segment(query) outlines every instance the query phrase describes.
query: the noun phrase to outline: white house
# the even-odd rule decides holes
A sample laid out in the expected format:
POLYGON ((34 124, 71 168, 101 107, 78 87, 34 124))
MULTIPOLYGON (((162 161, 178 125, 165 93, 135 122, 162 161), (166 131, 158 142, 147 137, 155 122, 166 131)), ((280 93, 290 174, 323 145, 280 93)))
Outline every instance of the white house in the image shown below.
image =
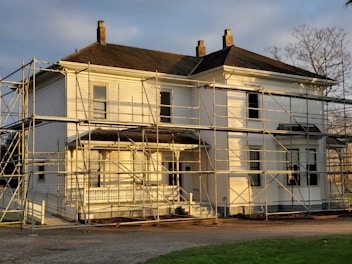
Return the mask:
POLYGON ((35 75, 29 95, 28 117, 35 125, 28 136, 28 149, 34 162, 28 168, 34 172, 28 183, 28 196, 38 200, 47 200, 47 210, 69 218, 77 219, 123 217, 149 218, 158 219, 165 215, 184 214, 197 217, 212 217, 220 215, 226 215, 322 210, 328 202, 329 197, 326 172, 323 103, 320 99, 326 87, 335 84, 332 80, 251 52, 234 45, 230 29, 224 31, 222 49, 206 55, 204 42, 199 40, 195 56, 190 56, 107 43, 104 22, 99 20, 96 42, 64 58, 50 68, 35 75))

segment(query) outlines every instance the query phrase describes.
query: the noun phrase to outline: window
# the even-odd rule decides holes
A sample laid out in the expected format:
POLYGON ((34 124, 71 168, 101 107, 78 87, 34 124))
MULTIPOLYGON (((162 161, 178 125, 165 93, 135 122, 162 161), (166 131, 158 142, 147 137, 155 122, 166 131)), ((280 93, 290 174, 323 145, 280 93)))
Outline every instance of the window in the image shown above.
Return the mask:
POLYGON ((161 91, 160 94, 160 121, 163 122, 170 123, 171 121, 171 92, 169 91, 161 91))
POLYGON ((40 162, 42 163, 38 166, 38 173, 39 171, 38 176, 38 181, 44 181, 45 179, 45 172, 44 174, 45 169, 44 162, 40 162))
MULTIPOLYGON (((249 169, 251 170, 260 171, 260 153, 259 149, 255 148, 250 148, 249 153, 249 169)), ((256 173, 252 173, 254 174, 250 174, 251 185, 254 186, 260 186, 260 175, 262 174, 256 173)))
POLYGON ((292 173, 288 174, 287 179, 287 184, 290 185, 300 185, 300 176, 299 167, 300 169, 299 160, 299 150, 297 149, 289 149, 287 153, 287 170, 293 171, 292 173))
POLYGON ((106 104, 107 106, 106 99, 106 87, 104 86, 95 85, 93 88, 93 118, 96 119, 106 119, 107 109, 106 104))
POLYGON ((248 96, 248 117, 254 119, 259 118, 259 99, 258 94, 254 93, 249 93, 248 96))
POLYGON ((318 183, 317 165, 316 160, 316 150, 314 149, 308 149, 307 152, 307 185, 317 185, 318 183))

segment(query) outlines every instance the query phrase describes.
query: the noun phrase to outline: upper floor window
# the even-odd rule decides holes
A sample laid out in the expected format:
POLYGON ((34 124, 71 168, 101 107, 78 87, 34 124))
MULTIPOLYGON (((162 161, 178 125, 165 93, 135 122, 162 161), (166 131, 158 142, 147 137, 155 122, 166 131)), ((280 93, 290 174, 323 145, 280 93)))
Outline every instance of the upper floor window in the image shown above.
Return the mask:
POLYGON ((308 149, 307 152, 307 185, 317 185, 318 183, 317 163, 316 158, 316 150, 314 149, 308 149))
POLYGON ((38 181, 44 181, 45 179, 45 167, 44 162, 40 162, 40 165, 38 165, 38 181))
POLYGON ((161 91, 160 94, 160 121, 163 122, 170 123, 171 121, 171 92, 169 91, 161 91))
POLYGON ((93 90, 93 118, 96 119, 106 119, 107 117, 107 111, 106 92, 106 86, 100 85, 94 85, 93 90))
POLYGON ((289 149, 287 153, 287 170, 289 170, 293 172, 289 174, 288 175, 287 180, 287 184, 290 185, 300 185, 300 170, 299 149, 289 149))
POLYGON ((252 118, 255 119, 259 118, 259 97, 257 93, 248 93, 248 98, 247 96, 248 104, 248 118, 252 118))
MULTIPOLYGON (((261 170, 260 161, 260 150, 257 148, 252 148, 252 146, 249 150, 249 169, 252 170, 259 171, 261 170)), ((260 173, 252 173, 250 174, 251 184, 253 186, 260 186, 260 173)))

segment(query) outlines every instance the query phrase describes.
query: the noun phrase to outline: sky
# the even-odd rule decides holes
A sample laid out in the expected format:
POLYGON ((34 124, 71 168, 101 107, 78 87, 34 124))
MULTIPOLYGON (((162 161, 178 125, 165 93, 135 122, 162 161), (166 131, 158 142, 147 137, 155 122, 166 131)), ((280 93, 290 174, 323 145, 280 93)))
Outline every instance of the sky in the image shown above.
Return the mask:
MULTIPOLYGON (((271 56, 265 49, 273 46, 282 47, 294 41, 292 34, 295 28, 305 24, 315 28, 336 27, 343 28, 347 34, 347 39, 352 40, 352 7, 344 7, 345 0, 181 0, 0 0, 0 78, 5 76, 19 68, 23 62, 28 62, 34 57, 40 60, 56 62, 70 54, 87 46, 96 41, 97 20, 105 20, 107 42, 124 45, 189 55, 195 55, 195 48, 198 40, 204 40, 208 54, 222 48, 222 38, 225 29, 231 29, 235 45, 242 48, 264 55, 271 56)), ((352 53, 352 41, 347 49, 352 53)))

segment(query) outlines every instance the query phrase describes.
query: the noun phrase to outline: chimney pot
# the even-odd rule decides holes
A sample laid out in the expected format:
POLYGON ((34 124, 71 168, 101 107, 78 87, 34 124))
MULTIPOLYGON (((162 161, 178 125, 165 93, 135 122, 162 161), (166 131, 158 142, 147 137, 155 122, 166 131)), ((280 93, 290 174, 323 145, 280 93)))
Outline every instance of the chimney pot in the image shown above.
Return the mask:
POLYGON ((196 56, 198 57, 202 57, 206 55, 206 47, 204 46, 204 42, 203 40, 199 40, 198 43, 197 47, 196 48, 196 56))
POLYGON ((106 34, 105 25, 104 21, 100 20, 98 21, 97 36, 97 42, 102 45, 105 45, 106 43, 106 34))
POLYGON ((225 31, 225 33, 223 37, 223 48, 225 48, 233 45, 233 36, 231 34, 231 30, 229 29, 225 29, 224 33, 225 31))

